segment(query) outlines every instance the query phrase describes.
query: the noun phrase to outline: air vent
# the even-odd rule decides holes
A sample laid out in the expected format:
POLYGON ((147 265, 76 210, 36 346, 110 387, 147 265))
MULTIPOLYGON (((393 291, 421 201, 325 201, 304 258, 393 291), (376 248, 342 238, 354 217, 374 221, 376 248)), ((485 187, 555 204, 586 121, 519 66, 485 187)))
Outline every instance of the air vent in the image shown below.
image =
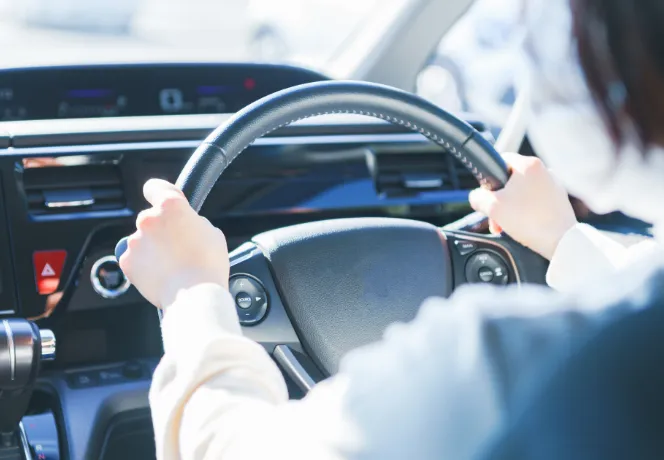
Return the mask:
POLYGON ((36 216, 41 215, 64 214, 115 210, 124 208, 126 203, 119 170, 116 165, 81 165, 83 166, 50 167, 26 169, 23 178, 24 187, 29 213, 36 216))
POLYGON ((440 151, 428 151, 430 152, 394 153, 373 153, 369 163, 376 189, 378 194, 390 197, 402 197, 418 195, 423 192, 462 190, 470 190, 478 186, 477 181, 473 176, 460 162, 450 155, 440 151))

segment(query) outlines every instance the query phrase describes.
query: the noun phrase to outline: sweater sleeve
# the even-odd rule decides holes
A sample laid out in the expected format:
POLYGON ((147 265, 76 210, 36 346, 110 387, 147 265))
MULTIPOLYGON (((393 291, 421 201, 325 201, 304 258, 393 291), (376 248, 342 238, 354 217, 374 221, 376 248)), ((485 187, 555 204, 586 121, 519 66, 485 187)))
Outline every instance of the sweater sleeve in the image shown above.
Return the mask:
POLYGON ((547 274, 547 283, 553 288, 562 292, 571 292, 610 274, 650 253, 657 246, 653 240, 647 240, 629 247, 623 245, 589 225, 585 224, 577 224, 566 233, 561 240, 552 258, 547 274))

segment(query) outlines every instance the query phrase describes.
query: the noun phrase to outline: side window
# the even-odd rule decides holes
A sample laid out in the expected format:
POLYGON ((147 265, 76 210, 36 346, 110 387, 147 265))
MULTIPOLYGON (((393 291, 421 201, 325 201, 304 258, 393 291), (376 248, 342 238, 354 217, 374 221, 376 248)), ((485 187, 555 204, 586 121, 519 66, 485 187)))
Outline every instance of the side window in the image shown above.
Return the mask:
POLYGON ((469 112, 496 126, 501 126, 508 115, 515 100, 515 92, 513 84, 518 38, 520 0, 478 0, 443 38, 425 68, 420 72, 416 85, 418 94, 453 112, 469 112))

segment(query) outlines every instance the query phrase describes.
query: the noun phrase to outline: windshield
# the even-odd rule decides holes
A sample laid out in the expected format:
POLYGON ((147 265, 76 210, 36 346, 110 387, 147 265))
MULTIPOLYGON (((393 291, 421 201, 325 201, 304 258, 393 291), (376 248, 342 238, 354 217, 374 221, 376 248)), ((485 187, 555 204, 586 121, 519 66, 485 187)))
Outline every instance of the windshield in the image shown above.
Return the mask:
POLYGON ((386 16, 384 12, 398 9, 411 0, 0 0, 0 67, 40 65, 160 61, 237 61, 293 63, 324 71, 330 62, 343 51, 359 40, 364 29, 375 25, 389 27, 388 23, 394 14, 386 16))

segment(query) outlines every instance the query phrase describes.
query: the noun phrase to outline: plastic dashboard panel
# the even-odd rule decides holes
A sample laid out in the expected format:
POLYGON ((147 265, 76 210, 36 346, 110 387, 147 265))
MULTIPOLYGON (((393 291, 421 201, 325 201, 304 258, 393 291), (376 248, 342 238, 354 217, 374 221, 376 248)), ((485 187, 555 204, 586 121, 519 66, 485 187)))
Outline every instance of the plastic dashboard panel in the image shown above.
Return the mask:
MULTIPOLYGON (((60 423, 59 429, 66 437, 66 443, 62 446, 67 455, 63 458, 87 460, 96 460, 101 458, 109 429, 118 415, 138 411, 144 414, 146 424, 149 424, 149 412, 148 393, 150 380, 146 378, 112 385, 83 388, 72 388, 67 381, 67 377, 72 371, 65 372, 48 372, 38 380, 37 389, 57 395, 60 405, 56 409, 60 423)), ((157 364, 155 360, 140 361, 151 373, 157 364)))
MULTIPOLYGON (((66 448, 70 459, 100 459, 108 435, 127 415, 148 421, 147 379, 86 388, 72 388, 67 379, 78 370, 85 372, 137 359, 153 366, 161 351, 155 314, 134 289, 116 299, 99 298, 90 285, 90 267, 98 258, 112 253, 114 243, 132 230, 136 213, 147 206, 141 195, 141 184, 149 177, 174 178, 197 144, 230 115, 183 115, 0 122, 0 280, 0 311, 9 306, 22 316, 38 319, 40 326, 53 329, 63 345, 58 360, 46 366, 40 384, 56 394, 60 402, 59 419, 67 439, 66 448), (108 212, 86 212, 30 214, 26 189, 26 159, 37 165, 42 158, 65 166, 108 165, 118 169, 126 206, 108 212), (58 292, 53 296, 40 296, 36 291, 32 252, 56 249, 68 252, 58 292), (123 334, 135 339, 122 340, 123 334)), ((225 174, 202 213, 224 230, 233 248, 253 235, 274 228, 328 218, 361 216, 454 219, 465 213, 466 190, 403 198, 378 197, 368 166, 367 152, 445 153, 422 137, 385 122, 350 116, 328 116, 300 122, 275 131, 254 144, 225 174)), ((246 335, 262 343, 270 352, 277 344, 300 350, 299 340, 277 295, 270 299, 269 314, 258 326, 245 328, 246 335)), ((277 292, 268 265, 259 258, 234 261, 232 274, 252 273, 260 277, 268 292, 277 292)), ((488 132, 481 122, 469 121, 478 130, 488 132)), ((63 177, 62 170, 52 169, 55 178, 63 177)), ((308 73, 301 78, 316 79, 316 75, 308 73)))
POLYGON ((1 131, 0 132, 0 148, 6 148, 10 146, 10 143, 11 139, 9 133, 1 131))
MULTIPOLYGON (((72 289, 80 278, 84 284, 87 275, 80 270, 91 251, 101 250, 132 229, 133 216, 147 205, 141 195, 141 184, 151 176, 173 180, 202 137, 224 119, 225 115, 191 116, 21 122, 5 123, 3 127, 11 133, 14 146, 0 151, 0 176, 3 181, 8 218, 13 237, 14 267, 22 313, 29 318, 44 315, 48 300, 36 293, 33 282, 32 251, 64 249, 68 254, 60 287, 65 303, 81 296, 72 297, 72 289), (127 207, 118 211, 101 213, 81 213, 32 216, 26 213, 22 160, 67 159, 66 164, 116 164, 121 177, 127 207)), ((466 190, 450 191, 403 198, 387 198, 377 195, 367 162, 367 151, 380 151, 445 153, 418 134, 406 133, 403 128, 351 116, 323 118, 300 123, 274 132, 272 136, 258 141, 236 161, 215 188, 202 212, 225 229, 229 238, 242 239, 269 229, 322 218, 365 215, 408 217, 418 206, 436 215, 445 210, 436 208, 447 203, 451 204, 449 219, 458 218, 465 210, 466 190)), ((113 301, 99 301, 99 307, 112 306, 113 301)), ((141 301, 128 296, 123 300, 141 301)))
POLYGON ((281 65, 242 63, 150 63, 152 64, 80 65, 5 69, 0 72, 0 87, 6 95, 0 103, 0 121, 112 117, 234 112, 262 97, 287 87, 327 79, 323 75, 304 69, 281 65))
MULTIPOLYGON (((7 210, 4 202, 0 199, 0 315, 7 314, 11 314, 17 311, 17 301, 14 289, 14 280, 11 253, 12 255, 9 236, 9 229, 6 218, 6 214, 7 210)), ((0 177, 0 197, 3 197, 3 184, 0 177)))

